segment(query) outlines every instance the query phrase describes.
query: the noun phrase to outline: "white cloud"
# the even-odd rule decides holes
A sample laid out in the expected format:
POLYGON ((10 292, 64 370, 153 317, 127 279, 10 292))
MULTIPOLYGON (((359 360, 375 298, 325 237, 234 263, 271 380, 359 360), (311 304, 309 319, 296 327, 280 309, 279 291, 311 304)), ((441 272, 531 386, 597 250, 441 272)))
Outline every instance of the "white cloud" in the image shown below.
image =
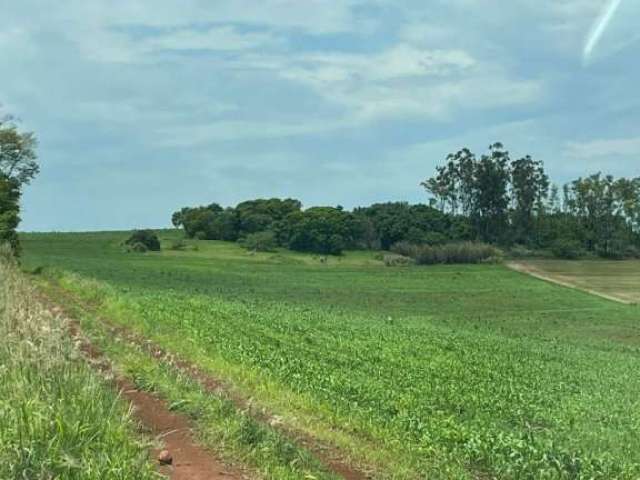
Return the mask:
POLYGON ((585 142, 568 142, 565 147, 566 156, 576 159, 588 159, 617 156, 633 156, 640 157, 640 137, 632 137, 628 138, 608 139, 601 139, 585 142))
POLYGON ((160 50, 205 50, 220 51, 252 49, 257 47, 272 46, 280 42, 273 35, 260 33, 239 33, 236 28, 229 26, 222 26, 208 29, 204 31, 199 31, 184 28, 171 31, 167 33, 151 37, 142 43, 142 48, 147 51, 160 50))
POLYGON ((292 68, 282 73, 285 77, 307 83, 316 87, 323 87, 331 83, 351 80, 380 81, 409 77, 442 76, 475 66, 475 60, 466 52, 459 50, 433 50, 419 49, 406 44, 401 44, 376 54, 362 54, 328 53, 305 55, 292 59, 292 68))
POLYGON ((224 120, 201 124, 189 124, 168 128, 162 127, 156 131, 153 144, 162 147, 195 147, 223 141, 232 141, 282 138, 323 133, 350 127, 354 125, 346 121, 335 121, 329 122, 314 120, 303 122, 290 123, 278 121, 243 121, 224 120))
POLYGON ((271 48, 284 44, 283 40, 270 33, 240 32, 234 26, 219 26, 206 29, 196 29, 184 27, 175 28, 148 35, 141 39, 134 38, 120 31, 115 31, 108 28, 87 32, 83 29, 75 33, 75 38, 84 38, 76 43, 88 60, 104 62, 137 64, 156 63, 161 60, 156 56, 165 53, 178 53, 194 50, 199 50, 213 52, 223 52, 240 51, 261 48, 271 48))
POLYGON ((307 85, 327 100, 347 108, 352 116, 367 121, 386 117, 423 116, 435 119, 446 119, 455 112, 470 109, 483 109, 525 104, 540 99, 543 94, 543 87, 538 81, 513 79, 499 66, 485 63, 481 64, 468 53, 462 50, 436 50, 420 49, 404 43, 377 54, 333 54, 309 55, 291 59, 282 59, 282 64, 275 67, 283 78, 307 85))

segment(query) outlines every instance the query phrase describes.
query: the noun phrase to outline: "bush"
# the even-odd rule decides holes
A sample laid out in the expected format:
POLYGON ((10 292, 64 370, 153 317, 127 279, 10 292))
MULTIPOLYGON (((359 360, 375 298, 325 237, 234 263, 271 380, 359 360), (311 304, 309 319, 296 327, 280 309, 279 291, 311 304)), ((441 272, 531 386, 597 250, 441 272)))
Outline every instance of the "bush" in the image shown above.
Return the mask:
POLYGON ((276 250, 277 246, 276 235, 271 231, 263 231, 250 234, 240 241, 239 242, 243 247, 249 250, 263 252, 271 252, 276 250))
POLYGON ((539 258, 550 257, 549 251, 541 249, 529 248, 522 245, 515 245, 509 249, 508 254, 510 257, 519 259, 534 258, 539 258))
POLYGON ((188 246, 186 242, 183 239, 173 240, 169 248, 171 250, 178 251, 182 251, 186 250, 188 246))
POLYGON ((501 260, 503 256, 503 252, 499 249, 491 245, 483 243, 465 242, 448 243, 443 245, 414 245, 404 242, 400 242, 391 248, 394 253, 410 257, 419 265, 442 264, 469 264, 493 262, 497 262, 501 260))
POLYGON ((554 256, 558 258, 569 260, 575 260, 581 258, 585 254, 584 250, 579 242, 574 240, 568 239, 560 239, 555 241, 551 247, 551 251, 554 256))
POLYGON ((147 246, 141 242, 137 242, 130 245, 127 245, 127 252, 141 253, 145 253, 149 250, 147 246))
POLYGON ((126 246, 130 247, 130 251, 140 252, 141 251, 161 251, 160 242, 156 234, 151 230, 135 230, 129 238, 124 242, 126 246), (141 250, 140 245, 144 246, 145 250, 141 250))
POLYGON ((10 243, 6 242, 0 242, 0 262, 3 262, 7 265, 12 265, 15 261, 15 253, 10 243))
POLYGON ((630 245, 626 247, 625 252, 625 258, 634 259, 640 259, 640 248, 637 247, 633 245, 630 245))
POLYGON ((632 250, 634 246, 630 244, 628 240, 618 237, 616 237, 601 245, 596 250, 596 252, 600 257, 613 260, 622 260, 628 258, 635 258, 635 255, 628 255, 633 252, 629 250, 630 246, 632 250))
POLYGON ((407 257, 416 258, 418 255, 420 248, 421 247, 417 245, 406 241, 401 241, 396 243, 391 246, 390 251, 398 255, 407 257))
POLYGON ((383 255, 383 261, 386 267, 394 267, 407 266, 411 265, 415 263, 413 259, 409 257, 397 254, 392 253, 383 255))

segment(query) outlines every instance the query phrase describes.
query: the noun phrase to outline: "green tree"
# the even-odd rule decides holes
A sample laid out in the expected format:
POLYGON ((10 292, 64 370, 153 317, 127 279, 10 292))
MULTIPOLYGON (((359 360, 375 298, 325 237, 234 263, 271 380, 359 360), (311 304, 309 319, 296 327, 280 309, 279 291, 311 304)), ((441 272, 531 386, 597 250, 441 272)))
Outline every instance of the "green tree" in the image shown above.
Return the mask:
MULTIPOLYGON (((435 239, 434 234, 439 234, 445 237, 449 237, 452 223, 450 215, 445 214, 432 206, 422 205, 411 205, 405 202, 389 202, 376 204, 369 207, 359 208, 354 211, 356 218, 365 225, 372 228, 377 238, 377 242, 381 248, 387 250, 394 244, 401 241, 408 241, 412 243, 427 243, 431 240, 435 239)), ((371 235, 370 231, 362 230, 360 235, 371 235)))
POLYGON ((448 154, 445 165, 436 167, 436 176, 423 181, 421 185, 436 199, 436 203, 442 212, 449 210, 449 214, 456 215, 460 214, 470 216, 474 209, 476 197, 476 181, 475 177, 477 162, 475 155, 468 148, 464 148, 454 154, 448 154))
POLYGON ((8 243, 15 254, 19 254, 19 244, 16 230, 20 221, 19 211, 20 213, 19 203, 21 194, 19 181, 14 178, 8 178, 5 174, 0 174, 0 244, 8 243))
POLYGON ((10 118, 0 119, 0 243, 8 243, 17 255, 19 251, 19 245, 16 230, 20 221, 20 207, 19 203, 23 185, 28 184, 39 172, 37 161, 36 148, 37 144, 35 136, 32 132, 20 132, 10 118))
POLYGON ((286 228, 289 248, 293 250, 333 255, 340 255, 345 248, 353 246, 356 240, 358 224, 353 215, 339 208, 329 207, 314 207, 307 210, 289 214, 286 220, 286 228))
POLYGON ((566 188, 567 196, 567 205, 570 213, 578 219, 580 226, 581 239, 586 249, 607 257, 618 257, 623 256, 623 250, 637 239, 637 232, 634 219, 639 201, 638 192, 635 188, 636 180, 615 179, 611 176, 598 173, 585 178, 580 178, 570 183, 566 188))
POLYGON ((536 242, 537 221, 546 211, 546 201, 549 194, 550 183, 542 162, 534 160, 528 156, 511 162, 511 191, 513 240, 518 243, 529 244, 536 242))
POLYGON ((39 173, 39 169, 36 151, 37 143, 35 135, 31 132, 20 132, 15 124, 9 119, 5 119, 4 121, 0 120, 0 173, 6 178, 13 179, 21 186, 28 183, 39 173))
POLYGON ((489 154, 482 156, 475 166, 475 199, 471 217, 472 222, 481 240, 491 243, 502 243, 508 238, 508 228, 509 184, 510 180, 509 163, 509 154, 500 142, 489 146, 489 154))
POLYGON ((215 202, 210 205, 190 208, 191 207, 185 207, 178 211, 173 213, 172 218, 173 225, 177 228, 182 227, 187 237, 193 238, 197 235, 203 238, 207 237, 210 229, 209 225, 213 222, 215 215, 222 212, 223 208, 215 202))

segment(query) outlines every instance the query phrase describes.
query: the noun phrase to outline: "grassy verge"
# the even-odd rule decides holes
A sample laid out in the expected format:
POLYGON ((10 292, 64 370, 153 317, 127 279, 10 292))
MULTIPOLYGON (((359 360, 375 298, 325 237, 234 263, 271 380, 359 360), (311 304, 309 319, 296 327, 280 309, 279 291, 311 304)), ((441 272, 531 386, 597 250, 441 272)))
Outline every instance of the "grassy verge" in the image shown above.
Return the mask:
POLYGON ((104 379, 98 377, 84 362, 68 337, 60 320, 42 308, 34 299, 34 291, 8 262, 2 261, 0 268, 0 479, 29 479, 102 480, 134 478, 144 480, 158 477, 149 461, 147 443, 136 438, 133 421, 125 407, 104 379))

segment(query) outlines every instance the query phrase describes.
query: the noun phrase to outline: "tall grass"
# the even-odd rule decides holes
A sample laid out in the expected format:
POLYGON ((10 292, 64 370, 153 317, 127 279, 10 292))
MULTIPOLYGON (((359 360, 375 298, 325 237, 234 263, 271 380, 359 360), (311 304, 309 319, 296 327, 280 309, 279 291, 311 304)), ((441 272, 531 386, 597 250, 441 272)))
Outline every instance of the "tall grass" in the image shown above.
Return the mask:
POLYGON ((503 257, 503 252, 499 249, 489 244, 472 242, 461 242, 449 243, 441 245, 418 245, 405 242, 399 242, 392 246, 391 250, 395 253, 414 259, 417 265, 448 264, 472 264, 498 261, 503 257))
POLYGON ((133 425, 129 413, 110 387, 85 364, 67 336, 61 319, 51 314, 37 302, 34 290, 18 272, 12 262, 0 255, 0 479, 63 479, 67 480, 142 479, 158 478, 149 462, 146 445, 134 438, 133 425))

